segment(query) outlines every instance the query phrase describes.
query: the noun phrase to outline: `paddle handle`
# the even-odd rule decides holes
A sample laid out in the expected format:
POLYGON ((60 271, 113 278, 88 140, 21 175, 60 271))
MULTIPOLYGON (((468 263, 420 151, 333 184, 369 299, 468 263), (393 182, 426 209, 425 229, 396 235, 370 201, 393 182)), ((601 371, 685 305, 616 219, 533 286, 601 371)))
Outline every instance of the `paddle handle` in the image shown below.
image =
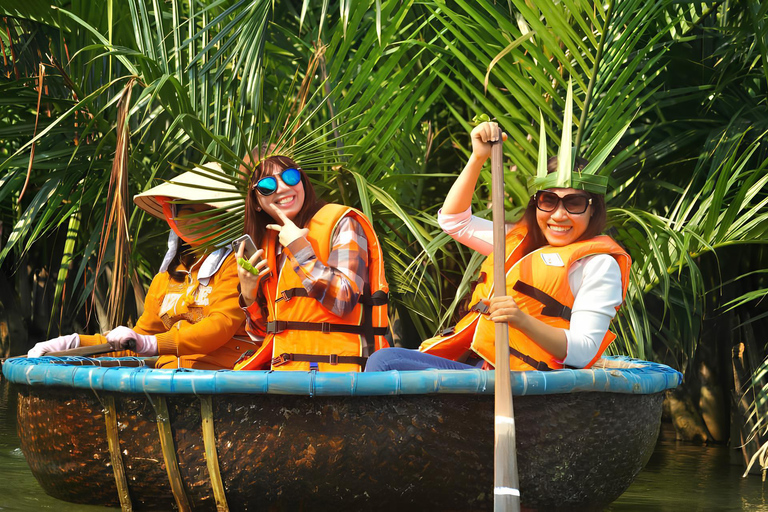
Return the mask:
MULTIPOLYGON (((495 418, 494 483, 494 512, 520 511, 519 483, 516 456, 516 443, 509 360, 508 326, 506 322, 495 323, 495 418)), ((494 296, 506 296, 505 254, 506 238, 504 200, 505 196, 502 141, 502 132, 499 128, 496 141, 491 145, 493 237, 493 256, 494 296)))
MULTIPOLYGON (((62 357, 77 357, 88 357, 94 355, 98 355, 116 351, 110 343, 98 344, 100 345, 84 346, 62 351, 46 353, 45 356, 62 357)), ((26 355, 22 355, 5 358, 0 358, 0 365, 8 359, 17 358, 26 358, 26 355)), ((128 350, 135 350, 135 343, 131 343, 128 350)))
POLYGON ((110 343, 98 344, 100 345, 85 346, 57 352, 53 352, 45 354, 47 356, 61 357, 70 356, 76 356, 87 357, 116 351, 110 343))

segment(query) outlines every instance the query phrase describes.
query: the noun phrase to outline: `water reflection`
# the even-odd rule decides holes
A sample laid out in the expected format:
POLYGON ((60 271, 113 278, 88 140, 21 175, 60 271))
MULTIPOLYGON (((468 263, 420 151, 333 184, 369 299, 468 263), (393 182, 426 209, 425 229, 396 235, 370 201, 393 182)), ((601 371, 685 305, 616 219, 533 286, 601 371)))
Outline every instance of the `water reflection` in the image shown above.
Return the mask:
POLYGON ((758 475, 751 475, 747 478, 742 478, 742 465, 730 465, 729 448, 722 446, 701 447, 675 441, 672 426, 665 426, 649 463, 633 484, 608 510, 612 512, 645 511, 671 512, 688 511, 733 511, 768 512, 768 501, 765 494, 766 486, 758 475))
MULTIPOLYGON (((657 511, 661 512, 718 511, 768 512, 768 501, 765 495, 766 486, 759 476, 753 475, 746 479, 741 478, 741 466, 730 465, 728 447, 701 447, 676 442, 670 426, 663 431, 652 457, 644 470, 624 495, 607 509, 611 512, 657 511)), ((0 494, 0 511, 22 511, 55 510, 59 512, 83 512, 112 511, 117 509, 68 503, 50 497, 44 493, 30 472, 19 446, 15 423, 16 397, 9 389, 8 383, 0 377, 0 480, 2 487, 0 494)))
POLYGON ((2 492, 0 492, 0 510, 26 512, 45 510, 55 510, 59 512, 79 512, 114 511, 114 508, 68 503, 51 497, 45 494, 30 470, 19 446, 19 440, 16 433, 16 394, 10 391, 7 381, 0 376, 0 482, 2 482, 2 492))

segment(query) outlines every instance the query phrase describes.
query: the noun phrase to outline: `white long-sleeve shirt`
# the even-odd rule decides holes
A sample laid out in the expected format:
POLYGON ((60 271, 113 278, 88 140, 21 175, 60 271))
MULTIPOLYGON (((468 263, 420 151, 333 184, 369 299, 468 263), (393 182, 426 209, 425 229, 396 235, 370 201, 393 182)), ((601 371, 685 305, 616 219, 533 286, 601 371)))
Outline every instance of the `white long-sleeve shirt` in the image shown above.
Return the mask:
MULTIPOLYGON (((621 272, 617 262, 611 255, 600 254, 583 258, 573 263, 568 274, 568 282, 574 297, 571 317, 570 328, 565 330, 567 341, 567 354, 562 364, 574 367, 584 367, 594 358, 616 312, 616 308, 622 304, 621 272)), ((469 207, 465 212, 454 214, 444 214, 438 211, 438 222, 443 231, 462 244, 487 256, 493 251, 493 226, 491 221, 473 216, 469 207)), ((508 232, 513 226, 508 226, 508 232)))

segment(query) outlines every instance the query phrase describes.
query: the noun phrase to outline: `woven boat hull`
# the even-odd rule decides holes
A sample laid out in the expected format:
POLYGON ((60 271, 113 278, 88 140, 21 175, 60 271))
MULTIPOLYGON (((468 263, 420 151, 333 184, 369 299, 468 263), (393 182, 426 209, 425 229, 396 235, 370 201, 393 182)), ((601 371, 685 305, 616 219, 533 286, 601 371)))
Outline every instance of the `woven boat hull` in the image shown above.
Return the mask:
MULTIPOLYGON (((406 394, 391 396, 307 396, 264 394, 210 394, 219 470, 230 510, 491 510, 493 502, 493 394, 406 394)), ((108 441, 105 413, 110 403, 114 403, 120 454, 133 509, 169 510, 178 503, 170 484, 158 428, 159 402, 167 403, 168 419, 184 494, 191 510, 218 510, 204 448, 202 399, 194 394, 127 393, 56 386, 18 384, 18 437, 32 472, 49 495, 71 502, 121 506, 108 441)), ((663 393, 637 394, 591 392, 515 396, 514 402, 522 506, 550 510, 600 509, 622 494, 650 457, 659 431, 663 393)))
MULTIPOLYGON (((213 401, 220 468, 231 510, 258 510, 275 503, 289 510, 305 507, 320 510, 367 510, 392 508, 394 498, 399 508, 430 510, 491 509, 490 484, 493 480, 493 397, 482 396, 294 397, 223 395, 213 401)), ((662 395, 582 394, 527 396, 515 398, 518 459, 522 503, 529 507, 601 508, 620 496, 649 459, 659 431, 662 395)), ((96 395, 67 389, 25 390, 19 396, 19 434, 23 451, 35 476, 48 494, 67 501, 120 506, 108 449, 102 407, 96 395)), ((154 409, 145 395, 116 395, 121 449, 134 507, 167 510, 175 503, 163 462, 154 409)), ((199 404, 195 398, 168 396, 168 404, 180 470, 190 502, 196 510, 216 510, 205 461, 199 404)))

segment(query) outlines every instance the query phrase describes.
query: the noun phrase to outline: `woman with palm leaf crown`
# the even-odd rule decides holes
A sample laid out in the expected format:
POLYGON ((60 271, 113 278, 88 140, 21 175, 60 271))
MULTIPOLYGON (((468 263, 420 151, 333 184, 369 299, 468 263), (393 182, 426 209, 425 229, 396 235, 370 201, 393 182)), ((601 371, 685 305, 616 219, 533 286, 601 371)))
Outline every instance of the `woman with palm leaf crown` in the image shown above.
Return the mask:
POLYGON ((155 368, 230 369, 244 350, 253 343, 244 331, 244 314, 239 306, 237 291, 237 264, 230 248, 212 249, 209 243, 215 230, 209 210, 223 207, 237 194, 236 189, 206 176, 207 171, 222 172, 217 164, 206 164, 134 197, 134 202, 152 216, 166 220, 170 228, 168 250, 157 275, 153 278, 145 299, 143 312, 133 328, 120 326, 103 335, 80 335, 76 333, 36 344, 29 352, 29 357, 38 357, 48 353, 89 345, 108 343, 121 353, 111 355, 159 356, 155 368))
MULTIPOLYGON (((498 142, 499 130, 496 123, 482 123, 471 132, 473 154, 451 189, 439 214, 439 222, 443 230, 459 242, 488 256, 482 266, 479 281, 473 293, 470 312, 454 327, 422 343, 418 352, 401 349, 389 349, 376 354, 369 363, 368 371, 409 370, 432 368, 462 369, 475 367, 492 368, 495 362, 495 322, 509 323, 510 365, 511 370, 548 370, 566 367, 588 368, 598 359, 616 336, 607 329, 626 295, 631 259, 612 238, 600 234, 606 223, 605 190, 608 179, 594 174, 601 162, 591 165, 584 159, 576 158, 572 168, 570 154, 546 159, 546 144, 542 121, 539 173, 529 181, 530 199, 522 219, 507 228, 506 244, 507 296, 493 297, 493 235, 492 222, 471 215, 471 201, 480 172, 491 151, 491 142, 498 142)), ((570 122, 564 122, 565 129, 570 130, 570 122)), ((570 87, 567 102, 571 102, 570 87)))
MULTIPOLYGON (((245 353, 234 369, 241 370, 275 369, 282 370, 358 371, 366 365, 367 356, 386 345, 388 287, 384 275, 381 248, 369 219, 360 211, 343 205, 325 203, 317 199, 307 175, 293 159, 276 151, 274 146, 260 153, 254 150, 241 169, 250 176, 245 209, 245 233, 250 235, 258 249, 247 264, 242 264, 238 269, 242 304, 247 312, 247 329, 252 338, 264 343, 259 349, 245 353)), ((244 243, 236 254, 243 257, 244 243)))

